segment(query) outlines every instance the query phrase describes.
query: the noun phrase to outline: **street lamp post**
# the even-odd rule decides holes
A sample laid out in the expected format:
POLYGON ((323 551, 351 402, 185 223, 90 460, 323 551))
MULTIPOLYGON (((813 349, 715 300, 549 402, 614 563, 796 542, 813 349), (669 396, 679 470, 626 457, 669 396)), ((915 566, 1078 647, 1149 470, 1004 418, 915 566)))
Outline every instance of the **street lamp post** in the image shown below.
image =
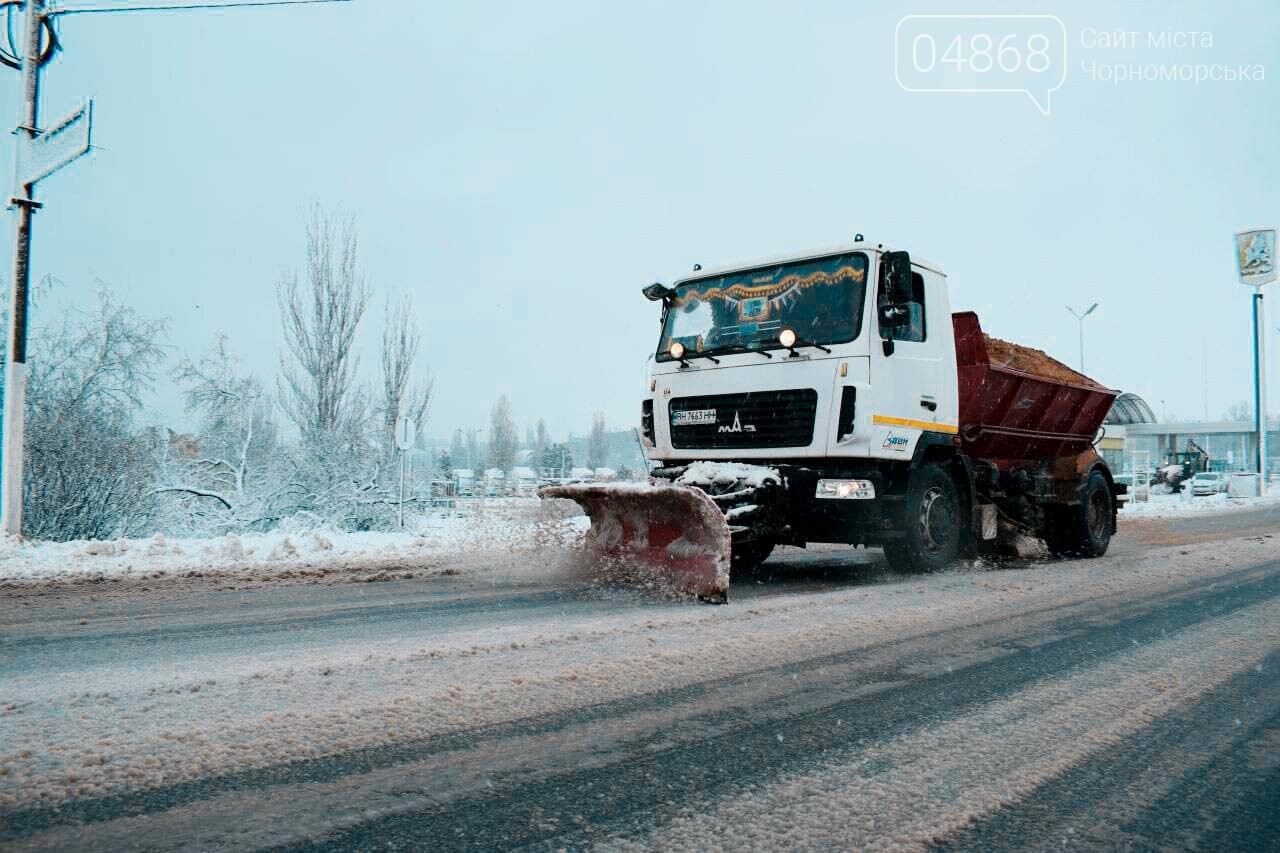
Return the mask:
POLYGON ((1086 309, 1083 313, 1079 313, 1069 306, 1065 306, 1070 313, 1078 320, 1079 328, 1079 334, 1080 370, 1082 374, 1085 369, 1083 333, 1083 325, 1084 319, 1092 313, 1097 308, 1099 303, 1095 302, 1086 309))

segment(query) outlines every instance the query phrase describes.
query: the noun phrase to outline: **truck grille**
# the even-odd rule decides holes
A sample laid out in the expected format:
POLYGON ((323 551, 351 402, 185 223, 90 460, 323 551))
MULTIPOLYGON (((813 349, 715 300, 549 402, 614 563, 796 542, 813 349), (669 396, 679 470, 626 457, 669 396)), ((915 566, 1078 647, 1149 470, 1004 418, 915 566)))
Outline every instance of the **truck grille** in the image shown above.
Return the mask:
POLYGON ((670 400, 669 417, 673 447, 679 449, 708 448, 758 448, 805 447, 812 443, 818 392, 812 389, 788 390, 677 398, 670 400))

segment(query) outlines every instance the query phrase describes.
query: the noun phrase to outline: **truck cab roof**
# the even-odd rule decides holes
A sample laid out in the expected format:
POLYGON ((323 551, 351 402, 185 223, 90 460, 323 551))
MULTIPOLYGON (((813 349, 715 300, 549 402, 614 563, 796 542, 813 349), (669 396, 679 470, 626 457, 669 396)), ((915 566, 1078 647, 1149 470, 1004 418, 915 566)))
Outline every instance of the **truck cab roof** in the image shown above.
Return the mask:
MULTIPOLYGON (((885 244, 860 241, 812 249, 804 251, 766 256, 752 260, 698 270, 693 274, 679 278, 672 287, 677 287, 684 282, 780 264, 858 251, 873 255, 894 250, 885 244)), ((936 264, 913 254, 911 258, 912 265, 931 271, 945 277, 946 273, 936 264)))

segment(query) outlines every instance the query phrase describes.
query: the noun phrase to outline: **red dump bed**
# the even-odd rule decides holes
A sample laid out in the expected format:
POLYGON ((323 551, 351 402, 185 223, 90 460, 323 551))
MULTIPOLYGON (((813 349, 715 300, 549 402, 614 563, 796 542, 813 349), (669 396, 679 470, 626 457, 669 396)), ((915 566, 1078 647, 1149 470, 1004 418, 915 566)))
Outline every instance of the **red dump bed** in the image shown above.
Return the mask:
POLYGON ((960 436, 966 454, 985 459, 1042 459, 1078 455, 1091 445, 1118 392, 1105 388, 1036 350, 985 337, 974 312, 953 313, 958 372, 960 436))

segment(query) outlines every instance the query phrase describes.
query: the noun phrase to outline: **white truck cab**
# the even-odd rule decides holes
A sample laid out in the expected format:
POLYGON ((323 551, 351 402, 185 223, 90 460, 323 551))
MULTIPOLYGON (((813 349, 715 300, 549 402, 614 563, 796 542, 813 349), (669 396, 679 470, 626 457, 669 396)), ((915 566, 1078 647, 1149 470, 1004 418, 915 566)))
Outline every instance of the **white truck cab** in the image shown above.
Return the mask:
POLYGON ((935 264, 911 257, 907 293, 890 294, 891 278, 884 273, 898 256, 880 244, 861 242, 697 272, 665 290, 662 334, 651 362, 650 395, 645 404, 644 444, 650 459, 665 464, 696 460, 911 459, 922 436, 954 436, 959 428, 955 352, 946 276, 935 264), (883 315, 883 307, 909 305, 906 324, 883 315))

